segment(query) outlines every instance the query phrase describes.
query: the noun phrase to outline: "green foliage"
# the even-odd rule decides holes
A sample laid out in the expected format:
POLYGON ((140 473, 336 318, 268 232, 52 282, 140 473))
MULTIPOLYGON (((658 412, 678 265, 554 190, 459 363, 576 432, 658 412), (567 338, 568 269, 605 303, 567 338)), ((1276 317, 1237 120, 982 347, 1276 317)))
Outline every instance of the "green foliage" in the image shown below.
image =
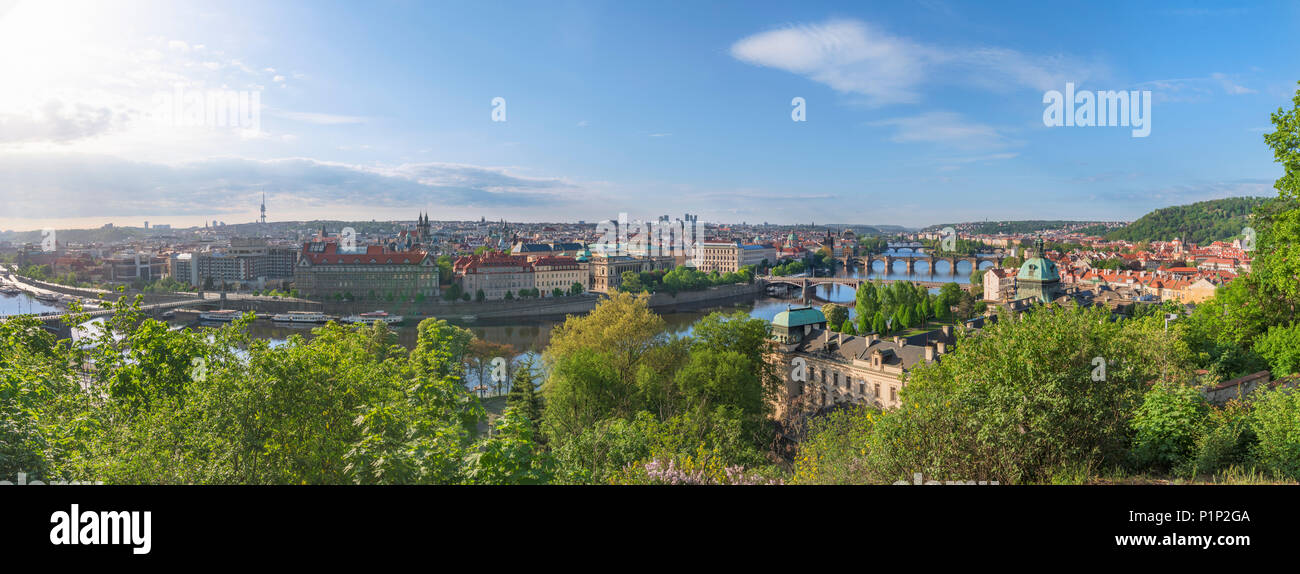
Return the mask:
POLYGON ((1300 373, 1300 326, 1294 324, 1287 326, 1273 326, 1269 328, 1266 334, 1256 340, 1253 349, 1256 353, 1268 362, 1273 377, 1278 378, 1294 374, 1300 373))
POLYGON ((585 317, 571 317, 554 330, 545 358, 551 368, 544 389, 546 403, 543 428, 565 482, 607 482, 623 476, 628 467, 656 460, 684 462, 688 458, 699 462, 701 455, 719 465, 749 465, 764 462, 763 451, 772 440, 771 410, 778 382, 773 367, 764 359, 769 327, 767 322, 742 314, 712 314, 698 321, 690 338, 666 338, 662 318, 649 311, 645 298, 617 292, 585 317))
POLYGON ((879 483, 908 478, 914 471, 942 479, 997 480, 1003 483, 1044 481, 1066 466, 1117 464, 1123 460, 1128 442, 1129 417, 1142 397, 1148 380, 1187 380, 1190 376, 1190 353, 1178 339, 1174 329, 1167 333, 1153 321, 1111 322, 1105 309, 1045 308, 1028 314, 1023 321, 997 323, 978 336, 959 339, 958 350, 943 361, 916 368, 902 392, 902 407, 885 413, 877 423, 870 451, 872 473, 879 483), (1097 356, 1107 363, 1104 380, 1097 380, 1097 356))
POLYGON ((1168 470, 1176 468, 1191 456, 1198 440, 1202 434, 1208 407, 1201 393, 1193 387, 1161 381, 1147 392, 1141 405, 1136 409, 1132 422, 1135 433, 1133 444, 1134 455, 1142 466, 1168 470))
POLYGON ((771 271, 772 275, 777 276, 786 276, 795 275, 806 272, 807 268, 802 261, 795 260, 773 267, 771 271))
POLYGON ((1183 241, 1204 245, 1213 242, 1241 237, 1243 228, 1250 225, 1250 215, 1254 209, 1264 203, 1265 198, 1247 197, 1233 197, 1164 208, 1150 212, 1127 226, 1108 233, 1105 237, 1110 240, 1139 241, 1168 241, 1178 238, 1183 241))
POLYGON ((800 443, 800 448, 793 465, 792 482, 798 484, 865 484, 870 482, 871 475, 867 461, 875 423, 880 417, 880 410, 864 405, 853 405, 846 408, 837 409, 810 422, 807 435, 800 443))
POLYGON ((1252 425, 1252 407, 1247 403, 1234 399, 1221 408, 1213 408, 1205 419, 1205 431, 1198 441, 1195 454, 1194 471, 1199 474, 1216 474, 1232 468, 1254 468, 1252 449, 1257 442, 1252 425))
POLYGON ((1255 399, 1252 428, 1258 437, 1258 454, 1260 463, 1277 475, 1300 481, 1300 389, 1279 389, 1265 392, 1255 399))
POLYGON ((638 293, 647 292, 652 293, 663 292, 673 294, 680 292, 700 290, 715 286, 748 283, 752 282, 754 275, 753 268, 748 266, 736 272, 722 273, 705 273, 693 267, 679 266, 667 271, 661 270, 646 272, 625 271, 621 276, 622 280, 619 290, 628 293, 638 293))
POLYGON ((821 311, 826 318, 829 325, 838 330, 841 325, 847 321, 848 317, 848 310, 843 306, 832 303, 828 303, 821 306, 821 311))
POLYGON ((416 346, 410 353, 396 344, 396 335, 381 324, 346 327, 332 324, 316 329, 311 341, 297 335, 276 347, 248 335, 251 313, 224 328, 199 332, 176 331, 139 313, 139 298, 112 303, 115 314, 77 346, 56 343, 29 318, 16 318, 0 324, 0 473, 27 472, 34 480, 90 479, 113 483, 182 484, 362 484, 543 482, 549 479, 549 462, 527 418, 511 410, 497 425, 491 437, 474 439, 484 410, 463 386, 463 358, 473 334, 434 318, 420 323, 416 346))
POLYGON ((465 481, 472 484, 507 485, 529 485, 550 483, 554 472, 554 459, 540 447, 536 439, 534 428, 529 419, 516 408, 508 407, 497 422, 490 438, 480 442, 465 459, 465 481))

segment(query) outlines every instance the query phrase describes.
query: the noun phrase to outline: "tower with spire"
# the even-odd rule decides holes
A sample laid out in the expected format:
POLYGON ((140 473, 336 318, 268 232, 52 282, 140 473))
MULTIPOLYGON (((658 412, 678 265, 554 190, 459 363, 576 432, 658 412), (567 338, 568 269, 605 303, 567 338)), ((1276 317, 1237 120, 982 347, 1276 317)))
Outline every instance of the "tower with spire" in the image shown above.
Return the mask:
POLYGON ((260 223, 264 225, 266 224, 266 213, 265 194, 263 191, 262 195, 262 199, 260 209, 260 223))

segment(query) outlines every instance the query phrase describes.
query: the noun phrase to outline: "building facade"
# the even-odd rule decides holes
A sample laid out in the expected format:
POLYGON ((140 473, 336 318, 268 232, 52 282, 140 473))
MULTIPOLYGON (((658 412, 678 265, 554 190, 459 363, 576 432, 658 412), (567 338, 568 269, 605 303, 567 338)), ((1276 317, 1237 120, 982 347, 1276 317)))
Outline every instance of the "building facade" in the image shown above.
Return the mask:
POLYGON ((674 266, 674 259, 670 256, 649 257, 609 256, 598 254, 590 259, 590 269, 591 275, 590 290, 599 293, 609 293, 618 289, 622 281, 621 277, 623 272, 629 271, 638 272, 648 272, 658 270, 671 270, 674 266))
POLYGON ((773 352, 768 356, 784 375, 782 407, 798 403, 806 411, 816 411, 840 404, 855 403, 868 404, 881 408, 894 408, 900 405, 899 393, 906 384, 906 374, 916 366, 939 360, 955 340, 950 327, 905 338, 882 339, 873 334, 857 336, 834 333, 824 328, 826 319, 817 308, 790 309, 777 314, 773 321, 773 352))
POLYGON ((350 297, 416 299, 422 297, 435 297, 439 295, 439 271, 434 256, 424 251, 391 251, 384 246, 373 245, 350 251, 340 249, 334 238, 321 237, 304 244, 294 274, 294 287, 302 294, 315 297, 350 297))
POLYGON ((460 257, 454 262, 453 269, 460 281, 463 291, 476 298, 479 291, 483 292, 486 300, 504 299, 507 293, 516 298, 522 289, 531 289, 536 287, 536 277, 532 265, 525 256, 493 252, 488 254, 460 257))
POLYGON ((697 247, 696 256, 693 260, 697 269, 706 273, 716 272, 721 273, 737 272, 740 268, 742 249, 739 244, 732 242, 701 242, 697 247))

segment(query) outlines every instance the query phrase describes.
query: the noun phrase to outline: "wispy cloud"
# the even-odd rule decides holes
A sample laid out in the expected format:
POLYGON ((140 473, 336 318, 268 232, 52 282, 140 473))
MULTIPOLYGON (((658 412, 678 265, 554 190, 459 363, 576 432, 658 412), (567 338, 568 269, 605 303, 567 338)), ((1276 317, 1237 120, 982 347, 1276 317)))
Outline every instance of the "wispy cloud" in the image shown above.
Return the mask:
POLYGON ((583 187, 560 178, 522 176, 506 168, 431 162, 374 167, 296 158, 261 160, 241 158, 217 158, 174 164, 131 162, 112 157, 72 154, 8 155, 0 155, 0 198, 8 218, 25 219, 71 218, 93 216, 188 215, 246 211, 237 198, 273 189, 282 202, 307 208, 327 206, 346 213, 385 207, 423 205, 446 207, 538 207, 562 205, 582 198, 583 187))
POLYGON ((857 20, 838 19, 816 24, 801 24, 758 33, 741 39, 730 46, 733 58, 753 65, 774 68, 801 75, 841 92, 863 95, 873 105, 915 103, 921 100, 921 91, 925 84, 954 82, 995 91, 1022 88, 1041 90, 1058 88, 1068 81, 1080 82, 1098 74, 1100 66, 1058 55, 1039 57, 1000 47, 943 47, 914 40, 890 33, 877 25, 857 20))
POLYGON ((1162 79, 1143 82, 1137 85, 1152 90, 1156 98, 1166 101, 1177 102, 1193 102, 1200 101, 1219 93, 1230 95, 1244 95, 1258 92, 1239 83, 1235 76, 1216 72, 1204 77, 1162 79))
POLYGON ((1006 146, 1011 142, 996 128, 990 125, 969 121, 959 114, 945 111, 936 111, 913 116, 894 118, 870 122, 870 126, 895 128, 890 140, 901 143, 931 143, 966 149, 975 149, 1006 146))
POLYGON ((276 113, 277 116, 301 122, 319 125, 335 125, 356 124, 365 123, 368 118, 357 116, 323 113, 282 111, 276 113))

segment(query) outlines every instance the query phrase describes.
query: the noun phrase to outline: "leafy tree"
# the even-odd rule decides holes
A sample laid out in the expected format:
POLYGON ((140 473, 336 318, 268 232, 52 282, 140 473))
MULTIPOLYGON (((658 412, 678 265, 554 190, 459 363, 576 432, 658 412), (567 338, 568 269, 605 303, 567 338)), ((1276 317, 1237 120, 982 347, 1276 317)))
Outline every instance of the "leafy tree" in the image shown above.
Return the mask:
POLYGON ((1300 326, 1292 325, 1286 327, 1278 326, 1270 327, 1267 333, 1255 342, 1254 351, 1267 361, 1275 378, 1300 373, 1300 326))
POLYGON ((838 330, 848 319, 848 311, 845 307, 832 303, 822 305, 821 310, 826 318, 829 326, 831 325, 838 330))
POLYGON ((1187 381, 1191 375, 1191 352, 1179 341, 1176 324, 1167 332, 1154 319, 1121 323, 1109 321, 1106 309, 1044 308, 1028 314, 1023 321, 996 323, 979 336, 959 338, 956 351, 941 361, 916 368, 901 395, 902 407, 885 413, 877 423, 869 454, 876 481, 885 482, 909 478, 914 471, 943 478, 970 480, 997 480, 1004 483, 1044 481, 1064 469, 1079 465, 1099 466, 1120 464, 1126 457, 1130 416, 1145 392, 1148 380, 1187 381), (1098 371, 1099 363, 1105 364, 1104 373, 1098 371))

